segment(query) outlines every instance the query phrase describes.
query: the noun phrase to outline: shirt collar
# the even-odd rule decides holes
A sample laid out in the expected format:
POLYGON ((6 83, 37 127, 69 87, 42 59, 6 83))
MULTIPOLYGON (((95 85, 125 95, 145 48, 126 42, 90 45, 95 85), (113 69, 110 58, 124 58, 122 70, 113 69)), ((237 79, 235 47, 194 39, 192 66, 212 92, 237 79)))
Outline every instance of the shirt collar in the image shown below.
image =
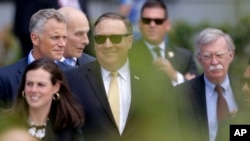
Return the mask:
POLYGON ((29 52, 28 59, 28 64, 32 63, 35 59, 32 54, 33 50, 33 49, 29 52))
POLYGON ((151 50, 152 50, 157 46, 159 47, 161 51, 165 51, 165 42, 164 41, 159 44, 159 45, 155 45, 151 44, 148 42, 144 40, 144 42, 150 51, 151 50))
MULTIPOLYGON (((229 89, 230 87, 230 83, 228 73, 225 78, 221 84, 220 84, 224 89, 225 91, 229 89)), ((216 85, 210 81, 208 79, 204 74, 204 78, 205 84, 207 87, 208 88, 212 90, 213 92, 216 85)), ((212 93, 208 96, 210 96, 214 93, 212 93)))
MULTIPOLYGON (((129 79, 128 78, 128 73, 129 75, 128 71, 129 73, 129 63, 128 58, 126 62, 121 68, 120 68, 116 71, 118 72, 120 77, 125 80, 129 79)), ((111 72, 102 67, 101 66, 101 70, 103 78, 104 79, 109 79, 110 76, 109 76, 111 72)))
MULTIPOLYGON (((33 63, 31 62, 35 61, 35 59, 32 54, 33 50, 34 49, 32 49, 29 54, 28 57, 28 64, 33 63)), ((63 56, 62 59, 59 60, 61 62, 61 60, 65 60, 65 58, 63 56)), ((58 60, 56 60, 55 61, 56 64, 58 60)))
MULTIPOLYGON (((60 60, 60 62, 64 62, 65 59, 68 59, 64 57, 63 56, 60 60)), ((72 59, 73 59, 76 63, 77 59, 76 57, 69 57, 72 59)))

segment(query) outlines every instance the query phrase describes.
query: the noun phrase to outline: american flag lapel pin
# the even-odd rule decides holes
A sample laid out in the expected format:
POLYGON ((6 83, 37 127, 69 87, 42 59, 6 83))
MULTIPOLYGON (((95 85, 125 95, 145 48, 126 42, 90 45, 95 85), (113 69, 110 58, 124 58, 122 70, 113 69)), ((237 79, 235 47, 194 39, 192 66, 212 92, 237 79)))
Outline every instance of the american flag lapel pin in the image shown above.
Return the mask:
POLYGON ((173 58, 174 56, 174 52, 170 51, 168 53, 169 58, 173 58))
POLYGON ((141 79, 139 77, 135 75, 134 78, 138 80, 141 79))

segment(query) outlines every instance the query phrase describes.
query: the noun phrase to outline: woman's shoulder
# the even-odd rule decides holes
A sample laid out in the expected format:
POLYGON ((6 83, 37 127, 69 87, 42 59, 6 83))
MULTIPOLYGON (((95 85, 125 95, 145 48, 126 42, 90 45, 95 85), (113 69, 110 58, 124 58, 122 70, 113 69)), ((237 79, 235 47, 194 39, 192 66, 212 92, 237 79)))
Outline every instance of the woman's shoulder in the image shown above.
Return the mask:
POLYGON ((54 137, 52 138, 57 138, 58 141, 84 141, 83 133, 81 127, 73 128, 66 128, 55 131, 51 131, 53 132, 50 131, 54 129, 53 128, 50 123, 47 128, 47 130, 51 130, 48 132, 50 132, 48 136, 52 136, 49 138, 54 137), (50 133, 54 132, 53 133, 53 134, 50 133))
POLYGON ((63 131, 61 135, 61 137, 62 137, 60 141, 70 141, 68 140, 73 141, 84 141, 84 137, 83 134, 82 129, 81 127, 77 127, 75 128, 68 128, 63 131))

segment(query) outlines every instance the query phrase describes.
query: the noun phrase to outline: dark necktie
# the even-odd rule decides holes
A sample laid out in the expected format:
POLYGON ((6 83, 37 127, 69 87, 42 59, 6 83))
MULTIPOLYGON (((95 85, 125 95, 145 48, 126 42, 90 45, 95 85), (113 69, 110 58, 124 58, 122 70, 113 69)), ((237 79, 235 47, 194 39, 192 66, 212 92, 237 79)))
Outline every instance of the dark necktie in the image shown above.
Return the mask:
POLYGON ((217 103, 217 118, 219 122, 225 120, 228 116, 229 118, 229 110, 228 105, 223 95, 223 91, 224 91, 223 87, 219 86, 221 85, 216 85, 215 90, 218 94, 217 103))
POLYGON ((153 48, 154 52, 157 54, 157 58, 162 57, 160 51, 161 51, 159 47, 158 48, 157 46, 153 48))

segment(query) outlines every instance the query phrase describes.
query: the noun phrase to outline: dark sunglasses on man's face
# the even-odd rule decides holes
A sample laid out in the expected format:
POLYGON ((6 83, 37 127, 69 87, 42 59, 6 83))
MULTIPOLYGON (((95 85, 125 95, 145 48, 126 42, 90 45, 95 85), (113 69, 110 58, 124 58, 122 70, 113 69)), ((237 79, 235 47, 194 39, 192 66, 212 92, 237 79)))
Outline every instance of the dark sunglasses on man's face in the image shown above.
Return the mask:
POLYGON ((107 35, 109 36, 103 35, 96 35, 95 34, 94 39, 97 44, 104 44, 106 41, 108 37, 110 41, 115 44, 119 44, 121 41, 123 37, 126 37, 132 34, 115 34, 113 35, 107 35))
POLYGON ((147 18, 143 18, 142 16, 141 21, 145 24, 150 24, 152 20, 153 22, 154 20, 155 24, 159 25, 163 24, 163 22, 167 19, 157 19, 147 18))

